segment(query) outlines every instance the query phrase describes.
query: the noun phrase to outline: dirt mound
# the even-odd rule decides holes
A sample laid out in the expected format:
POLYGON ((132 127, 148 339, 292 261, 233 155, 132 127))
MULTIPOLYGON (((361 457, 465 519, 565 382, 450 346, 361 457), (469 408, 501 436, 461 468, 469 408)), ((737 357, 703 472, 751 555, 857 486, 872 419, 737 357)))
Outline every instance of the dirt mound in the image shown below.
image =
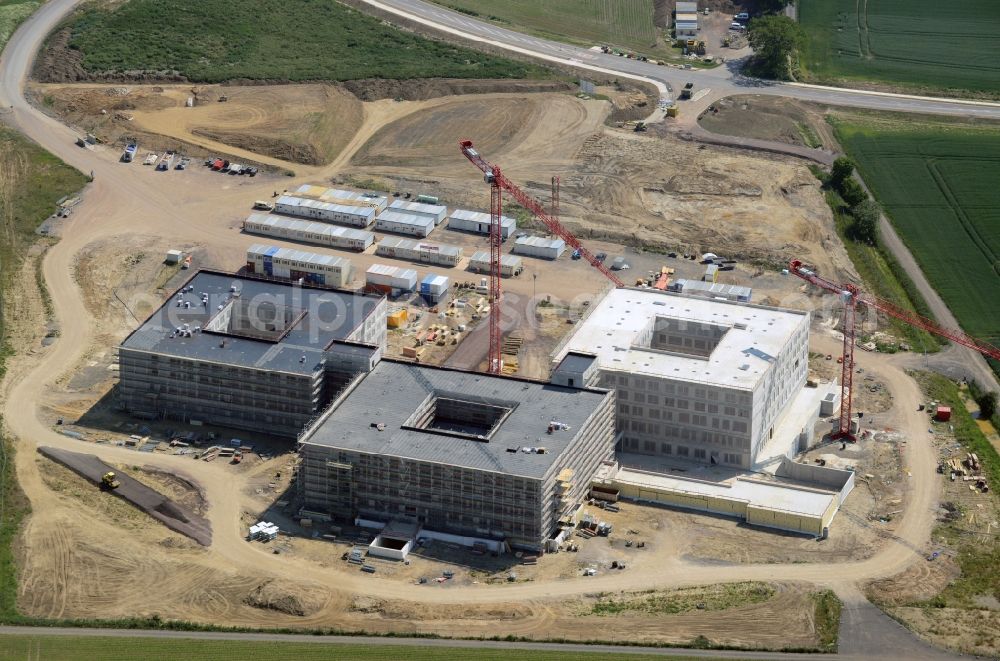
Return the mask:
POLYGON ((366 79, 342 82, 342 86, 363 101, 371 101, 388 98, 412 101, 457 95, 503 93, 561 92, 574 90, 575 86, 567 82, 559 81, 438 79, 393 80, 381 79, 366 79))
MULTIPOLYGON (((187 536, 204 546, 210 545, 212 533, 210 521, 186 511, 158 492, 125 474, 117 473, 117 479, 121 484, 110 493, 128 502, 160 522, 170 529, 187 536)), ((78 453, 51 447, 38 447, 38 453, 68 468, 97 485, 105 473, 113 470, 112 466, 100 460, 97 456, 78 453)))
POLYGON ((293 144, 279 139, 258 135, 251 135, 237 131, 214 130, 205 128, 196 128, 191 130, 192 134, 241 149, 284 161, 309 165, 321 165, 326 162, 320 155, 318 150, 314 145, 306 144, 293 144))
POLYGON ((254 608, 279 612, 300 617, 311 615, 322 605, 319 601, 300 594, 292 593, 289 588, 274 580, 267 580, 256 586, 244 599, 243 603, 254 608))
POLYGON ((90 74, 82 67, 83 53, 68 47, 72 31, 68 28, 64 28, 51 36, 47 47, 42 49, 36 60, 32 74, 32 78, 41 82, 62 83, 90 80, 90 74))

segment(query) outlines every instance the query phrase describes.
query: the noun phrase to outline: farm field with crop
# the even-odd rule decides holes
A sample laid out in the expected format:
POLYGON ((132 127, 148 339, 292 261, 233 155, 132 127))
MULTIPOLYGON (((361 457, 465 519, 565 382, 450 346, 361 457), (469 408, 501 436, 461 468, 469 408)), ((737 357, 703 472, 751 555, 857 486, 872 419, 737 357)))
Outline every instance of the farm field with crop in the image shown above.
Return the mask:
POLYGON ((800 0, 799 19, 810 39, 801 60, 808 78, 814 81, 849 83, 873 81, 890 87, 918 91, 994 97, 1000 96, 1000 58, 996 57, 996 36, 1000 29, 1000 15, 994 0, 974 0, 945 4, 931 0, 800 0))
POLYGON ((996 344, 1000 343, 1000 327, 996 323, 1000 302, 1000 209, 996 204, 996 183, 1000 178, 1000 127, 963 125, 932 120, 904 122, 890 115, 872 119, 847 119, 834 122, 839 142, 858 165, 859 170, 926 275, 968 333, 996 344))
POLYGON ((548 70, 417 36, 335 2, 312 2, 308 0, 248 0, 236 3, 219 0, 178 0, 165 3, 154 0, 133 0, 110 8, 90 5, 69 22, 68 54, 79 50, 79 65, 89 74, 142 71, 181 76, 196 82, 218 82, 240 78, 284 81, 347 80, 370 78, 406 79, 435 77, 454 78, 536 78, 550 75, 548 70))
POLYGON ((654 25, 654 0, 547 0, 543 3, 536 0, 510 0, 500 3, 483 0, 434 0, 439 4, 484 20, 493 20, 514 29, 561 41, 569 41, 588 45, 605 44, 633 49, 648 54, 669 51, 669 46, 664 43, 659 29, 654 25))
MULTIPOLYGON (((437 661, 444 658, 459 658, 471 661, 501 661, 515 656, 523 661, 597 661, 607 658, 607 654, 596 652, 571 652, 497 648, 423 646, 415 645, 345 644, 332 640, 304 642, 187 639, 178 637, 160 638, 140 635, 133 637, 58 635, 51 636, 11 635, 0 636, 0 648, 12 654, 1 658, 36 658, 54 661, 74 661, 78 659, 93 661, 118 661, 122 659, 142 659, 146 661, 171 661, 196 658, 203 661, 235 661, 239 659, 252 659, 256 661, 278 661, 293 658, 303 661, 335 659, 339 661, 386 661, 404 658, 414 661, 437 661)), ((623 649, 614 656, 627 661, 651 661, 665 657, 631 653, 623 649)), ((683 661, 694 657, 672 656, 671 659, 683 661)))

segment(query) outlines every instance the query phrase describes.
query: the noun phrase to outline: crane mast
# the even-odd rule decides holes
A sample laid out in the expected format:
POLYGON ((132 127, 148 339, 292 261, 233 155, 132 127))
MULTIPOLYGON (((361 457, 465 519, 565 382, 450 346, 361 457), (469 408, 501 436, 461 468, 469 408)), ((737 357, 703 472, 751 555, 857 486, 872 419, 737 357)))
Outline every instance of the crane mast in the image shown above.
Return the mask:
POLYGON ((470 140, 464 140, 459 143, 463 155, 483 173, 484 181, 491 186, 490 265, 490 315, 489 319, 490 339, 488 373, 499 374, 501 370, 501 341, 499 323, 500 316, 501 282, 500 277, 502 192, 506 191, 523 207, 544 223, 549 230, 559 237, 618 287, 624 287, 624 283, 587 249, 583 246, 579 240, 553 216, 558 213, 558 179, 553 177, 553 214, 549 215, 544 206, 503 175, 499 167, 485 160, 470 140))
POLYGON ((802 260, 792 260, 789 265, 789 271, 794 275, 822 289, 840 295, 844 303, 843 330, 842 386, 843 392, 838 430, 831 438, 847 438, 853 441, 855 437, 850 428, 854 366, 854 349, 856 337, 856 312, 858 304, 863 304, 886 313, 910 325, 946 338, 996 360, 1000 360, 1000 348, 955 329, 944 327, 931 320, 904 309, 890 302, 863 291, 853 284, 838 284, 823 278, 803 265, 802 260))

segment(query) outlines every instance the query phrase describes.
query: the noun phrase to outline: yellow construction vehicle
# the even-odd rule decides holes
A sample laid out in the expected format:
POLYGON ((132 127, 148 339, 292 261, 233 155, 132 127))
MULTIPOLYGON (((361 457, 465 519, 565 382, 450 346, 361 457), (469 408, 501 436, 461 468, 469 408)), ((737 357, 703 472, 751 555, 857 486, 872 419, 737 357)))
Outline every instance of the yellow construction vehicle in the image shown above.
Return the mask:
POLYGON ((106 490, 112 490, 118 488, 121 482, 116 479, 116 474, 112 471, 105 473, 102 477, 100 485, 101 489, 106 490))

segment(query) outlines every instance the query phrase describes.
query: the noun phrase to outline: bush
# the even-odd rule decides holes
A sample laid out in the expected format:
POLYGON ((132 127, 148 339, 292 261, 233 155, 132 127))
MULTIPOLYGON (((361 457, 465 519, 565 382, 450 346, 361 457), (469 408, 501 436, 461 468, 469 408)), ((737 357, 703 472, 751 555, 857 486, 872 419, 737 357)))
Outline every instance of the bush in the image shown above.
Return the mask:
POLYGON ((994 416, 997 410, 998 397, 998 393, 994 391, 990 391, 982 394, 975 399, 980 409, 980 419, 989 420, 994 416))
POLYGON ((781 80, 793 79, 797 68, 798 52, 805 45, 806 36, 801 27, 794 21, 786 16, 769 15, 751 20, 748 30, 748 39, 754 50, 754 55, 748 66, 751 72, 763 76, 781 80))
POLYGON ((853 175, 855 168, 853 161, 846 157, 838 157, 834 162, 831 169, 829 180, 830 185, 839 190, 844 182, 853 175))
POLYGON ((868 195, 861 185, 853 178, 849 178, 843 181, 838 191, 843 199, 847 206, 852 208, 856 207, 869 198, 868 195))
POLYGON ((879 205, 874 200, 866 199, 859 204, 851 208, 850 213, 853 218, 852 231, 856 239, 876 246, 879 236, 879 223, 881 214, 879 205))

